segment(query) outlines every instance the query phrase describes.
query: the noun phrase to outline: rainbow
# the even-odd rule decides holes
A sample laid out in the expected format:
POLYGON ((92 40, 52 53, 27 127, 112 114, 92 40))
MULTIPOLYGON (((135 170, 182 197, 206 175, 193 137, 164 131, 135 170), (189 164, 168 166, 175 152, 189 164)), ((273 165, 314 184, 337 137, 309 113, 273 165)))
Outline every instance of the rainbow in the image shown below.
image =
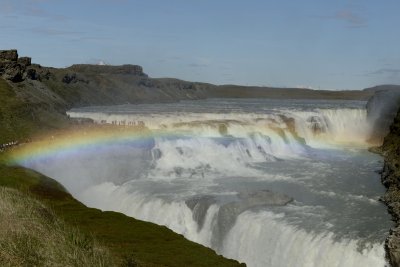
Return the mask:
POLYGON ((154 138, 159 137, 170 138, 178 135, 175 133, 160 131, 151 131, 146 129, 130 128, 108 127, 90 127, 92 128, 66 130, 59 132, 53 132, 43 136, 32 142, 22 144, 10 150, 7 154, 6 162, 11 165, 20 165, 33 160, 49 159, 58 156, 72 157, 84 153, 98 153, 107 149, 123 148, 130 147, 152 147, 154 144, 154 138))
MULTIPOLYGON (((11 165, 30 165, 26 163, 35 161, 48 160, 54 158, 66 157, 66 159, 86 153, 94 155, 111 150, 121 150, 131 147, 147 148, 151 149, 155 144, 157 138, 190 138, 194 137, 198 138, 202 135, 193 131, 188 132, 182 129, 164 129, 150 130, 144 127, 129 127, 110 125, 94 125, 86 127, 77 127, 60 131, 51 132, 43 136, 32 142, 22 144, 9 150, 6 156, 6 162, 11 165)), ((328 147, 329 141, 323 138, 313 140, 315 147, 328 147)), ((258 130, 264 134, 277 134, 271 127, 266 127, 258 130)), ((366 147, 365 143, 358 146, 359 147, 366 147)), ((340 149, 339 143, 335 146, 340 149)), ((349 147, 357 147, 355 144, 349 147)))

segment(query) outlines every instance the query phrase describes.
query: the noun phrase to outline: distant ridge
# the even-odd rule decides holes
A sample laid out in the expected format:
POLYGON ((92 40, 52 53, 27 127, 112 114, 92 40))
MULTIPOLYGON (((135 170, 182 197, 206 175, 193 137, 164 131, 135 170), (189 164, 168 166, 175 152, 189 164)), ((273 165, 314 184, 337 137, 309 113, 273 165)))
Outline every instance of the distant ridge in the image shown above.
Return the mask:
POLYGON ((138 65, 135 65, 127 64, 119 66, 115 66, 103 64, 98 64, 94 65, 90 64, 75 64, 70 67, 67 68, 78 72, 94 73, 111 74, 127 74, 143 76, 147 76, 143 71, 142 67, 138 65))
POLYGON ((185 81, 171 78, 151 78, 146 74, 141 66, 128 64, 119 66, 105 65, 75 64, 66 68, 57 68, 45 67, 38 64, 31 64, 31 58, 27 57, 19 58, 17 50, 0 50, 0 77, 9 81, 10 85, 15 89, 17 84, 21 95, 29 102, 32 98, 37 102, 46 103, 47 106, 55 106, 64 112, 73 107, 77 107, 97 105, 109 105, 122 104, 172 102, 183 100, 192 100, 210 98, 262 98, 285 99, 328 99, 351 100, 368 100, 376 91, 385 90, 392 90, 400 87, 399 85, 382 85, 360 90, 348 90, 336 91, 299 88, 282 88, 251 86, 229 85, 216 85, 205 83, 185 81))
POLYGON ((400 90, 400 85, 396 85, 388 84, 386 85, 380 85, 364 89, 363 91, 371 91, 375 92, 379 91, 394 90, 400 90))

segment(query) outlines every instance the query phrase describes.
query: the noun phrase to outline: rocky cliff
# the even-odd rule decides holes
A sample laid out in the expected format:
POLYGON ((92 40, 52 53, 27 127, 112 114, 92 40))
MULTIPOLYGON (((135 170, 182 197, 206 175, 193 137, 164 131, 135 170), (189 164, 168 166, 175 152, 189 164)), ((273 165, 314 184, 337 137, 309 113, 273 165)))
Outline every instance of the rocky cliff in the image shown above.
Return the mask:
POLYGON ((38 94, 55 94, 62 99, 65 105, 64 110, 74 107, 97 105, 105 105, 137 103, 172 102, 187 99, 197 99, 217 97, 254 98, 285 98, 308 99, 367 99, 374 94, 374 91, 367 90, 363 91, 330 91, 288 88, 255 87, 228 85, 219 86, 205 83, 191 82, 167 78, 152 78, 145 74, 141 66, 135 65, 125 65, 117 66, 81 64, 73 65, 67 68, 50 68, 31 63, 31 57, 18 57, 18 50, 0 50, 0 77, 9 81, 13 88, 21 88, 20 93, 25 99, 34 97, 38 94))
POLYGON ((400 266, 400 109, 396 115, 390 127, 389 132, 385 138, 383 144, 380 149, 385 161, 381 177, 383 185, 387 188, 386 194, 382 197, 382 201, 386 204, 395 224, 393 228, 390 231, 389 235, 386 240, 385 245, 388 259, 392 266, 400 266))
POLYGON ((2 129, 0 137, 0 145, 17 141, 23 141, 33 134, 39 131, 52 129, 69 123, 65 112, 73 107, 97 105, 109 105, 137 103, 172 102, 187 99, 199 99, 207 97, 203 84, 189 82, 173 79, 151 79, 143 71, 142 67, 135 65, 107 66, 79 64, 66 68, 51 68, 32 63, 30 57, 19 57, 17 50, 0 50, 0 128, 2 129))
POLYGON ((20 92, 24 99, 34 97, 39 93, 55 94, 64 100, 65 110, 72 107, 95 105, 104 105, 151 102, 166 102, 177 101, 185 99, 197 99, 206 97, 205 84, 188 82, 177 80, 173 83, 169 82, 168 79, 153 79, 147 76, 143 71, 142 67, 137 65, 123 65, 119 66, 99 65, 78 64, 67 68, 54 68, 44 67, 37 64, 31 64, 31 58, 25 57, 18 57, 18 50, 0 50, 0 77, 8 81, 13 88, 21 88, 20 92))
POLYGON ((27 57, 23 57, 19 58, 18 55, 17 50, 0 50, 0 75, 4 78, 11 81, 15 82, 19 82, 27 78, 35 79, 35 70, 31 68, 31 58, 27 57))

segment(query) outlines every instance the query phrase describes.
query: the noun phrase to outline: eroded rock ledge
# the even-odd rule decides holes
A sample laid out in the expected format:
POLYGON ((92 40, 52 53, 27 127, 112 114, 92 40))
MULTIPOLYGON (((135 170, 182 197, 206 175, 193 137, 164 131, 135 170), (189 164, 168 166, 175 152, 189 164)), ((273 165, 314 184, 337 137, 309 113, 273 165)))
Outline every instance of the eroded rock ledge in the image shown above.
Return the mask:
POLYGON ((27 57, 23 57, 19 58, 18 55, 17 50, 0 50, 0 76, 8 80, 15 82, 19 82, 25 79, 27 76, 32 74, 30 69, 27 68, 31 65, 31 58, 27 57))
POLYGON ((389 213, 390 213, 395 224, 390 231, 388 237, 386 238, 385 245, 386 254, 389 261, 392 266, 400 266, 400 110, 399 110, 390 128, 389 134, 385 138, 383 144, 379 150, 385 159, 384 167, 381 175, 382 183, 387 189, 386 194, 382 197, 382 201, 387 205, 389 213))

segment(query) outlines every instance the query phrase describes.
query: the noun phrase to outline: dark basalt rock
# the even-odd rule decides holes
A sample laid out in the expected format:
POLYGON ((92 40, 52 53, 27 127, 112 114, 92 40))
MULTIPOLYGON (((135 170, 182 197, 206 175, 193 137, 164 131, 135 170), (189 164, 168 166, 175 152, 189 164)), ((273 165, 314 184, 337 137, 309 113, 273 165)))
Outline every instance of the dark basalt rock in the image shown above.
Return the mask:
POLYGON ((13 49, 14 50, 0 50, 0 61, 10 61, 17 62, 18 58, 18 55, 17 50, 13 49))
POLYGON ((0 72, 5 79, 15 82, 19 82, 23 80, 23 68, 18 63, 14 62, 4 62, 0 63, 0 72))
POLYGON ((18 63, 27 67, 27 66, 31 66, 31 58, 29 57, 19 57, 17 61, 18 63))
POLYGON ((18 58, 17 50, 0 50, 0 75, 5 79, 9 80, 13 82, 20 82, 27 78, 31 77, 38 78, 34 74, 31 69, 29 73, 25 73, 28 66, 31 66, 31 57, 24 57, 18 58))
POLYGON ((400 266, 400 257, 399 259, 400 251, 400 230, 399 228, 395 228, 390 230, 389 236, 386 240, 385 245, 387 256, 390 260, 391 265, 395 267, 400 266))
POLYGON ((386 237, 385 245, 386 255, 392 267, 393 266, 400 266, 400 109, 389 128, 389 132, 384 139, 383 145, 377 150, 384 156, 385 161, 381 176, 382 183, 387 189, 386 193, 381 199, 387 206, 395 225, 391 229, 387 238, 386 237))
POLYGON ((32 68, 28 68, 30 69, 27 69, 23 78, 25 79, 27 78, 33 80, 40 80, 40 76, 38 72, 34 69, 32 68))

